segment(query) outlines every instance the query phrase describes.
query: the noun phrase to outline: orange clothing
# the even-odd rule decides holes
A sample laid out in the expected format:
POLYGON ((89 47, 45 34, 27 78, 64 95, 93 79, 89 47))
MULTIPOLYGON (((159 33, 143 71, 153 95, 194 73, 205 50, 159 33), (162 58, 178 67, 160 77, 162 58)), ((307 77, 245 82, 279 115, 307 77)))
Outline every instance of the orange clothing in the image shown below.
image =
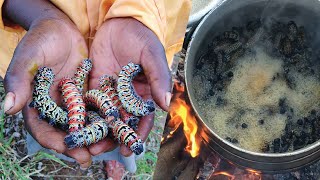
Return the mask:
MULTIPOLYGON (((52 3, 69 16, 69 17, 76 25, 81 33, 87 40, 89 48, 96 32, 103 22, 108 19, 118 17, 132 17, 143 23, 155 33, 165 48, 169 66, 172 61, 174 53, 178 52, 181 49, 191 6, 191 0, 69 0, 66 4, 66 0, 51 0, 52 3)), ((7 24, 3 22, 1 8, 0 11, 0 76, 4 77, 5 73, 10 62, 15 48, 26 32, 21 27, 7 24)), ((0 9, 4 1, 5 0, 0 0, 0 9)))

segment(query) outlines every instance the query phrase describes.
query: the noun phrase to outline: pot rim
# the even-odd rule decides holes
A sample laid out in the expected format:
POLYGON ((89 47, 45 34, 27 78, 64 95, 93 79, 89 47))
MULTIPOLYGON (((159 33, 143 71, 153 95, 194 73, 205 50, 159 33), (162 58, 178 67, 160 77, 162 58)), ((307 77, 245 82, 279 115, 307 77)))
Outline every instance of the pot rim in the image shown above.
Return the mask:
POLYGON ((194 40, 196 36, 206 22, 206 21, 213 12, 219 7, 229 0, 223 0, 218 4, 216 4, 216 7, 210 10, 204 17, 198 25, 195 30, 191 37, 190 42, 187 49, 186 54, 184 68, 185 66, 184 76, 185 74, 185 84, 188 97, 193 110, 197 116, 197 120, 201 122, 209 132, 225 144, 243 153, 245 153, 260 157, 273 158, 290 157, 294 156, 311 151, 316 148, 320 146, 320 140, 317 141, 300 149, 289 152, 281 153, 266 153, 256 152, 244 149, 237 146, 233 144, 222 138, 218 135, 210 128, 207 125, 203 120, 203 119, 198 111, 197 107, 194 103, 195 101, 194 97, 191 96, 189 88, 191 88, 191 80, 188 79, 188 73, 193 73, 188 71, 188 65, 190 60, 188 60, 190 55, 189 53, 194 40))
POLYGON ((220 4, 225 0, 212 0, 206 7, 195 13, 191 15, 191 11, 190 14, 188 24, 188 28, 189 28, 194 25, 198 23, 197 22, 201 20, 202 16, 203 17, 211 11, 215 6, 219 6, 219 4, 220 4))

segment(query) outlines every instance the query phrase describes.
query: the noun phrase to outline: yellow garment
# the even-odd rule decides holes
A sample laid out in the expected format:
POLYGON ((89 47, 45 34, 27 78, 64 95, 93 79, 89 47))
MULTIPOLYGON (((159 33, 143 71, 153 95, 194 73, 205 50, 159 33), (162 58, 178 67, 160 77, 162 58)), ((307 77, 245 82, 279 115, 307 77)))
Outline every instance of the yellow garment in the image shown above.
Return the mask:
MULTIPOLYGON (((171 65, 174 53, 178 52, 181 49, 191 6, 190 0, 109 0, 69 0, 67 4, 65 0, 51 0, 52 3, 69 16, 70 19, 75 23, 79 30, 86 39, 90 48, 91 43, 97 30, 104 21, 111 18, 120 17, 132 17, 143 23, 155 33, 165 48, 168 64, 171 65)), ((21 27, 11 25, 4 23, 1 17, 2 13, 0 8, 0 76, 4 77, 6 71, 11 60, 15 48, 23 36, 26 32, 21 27)), ((2 7, 4 0, 0 0, 0 7, 2 7)))

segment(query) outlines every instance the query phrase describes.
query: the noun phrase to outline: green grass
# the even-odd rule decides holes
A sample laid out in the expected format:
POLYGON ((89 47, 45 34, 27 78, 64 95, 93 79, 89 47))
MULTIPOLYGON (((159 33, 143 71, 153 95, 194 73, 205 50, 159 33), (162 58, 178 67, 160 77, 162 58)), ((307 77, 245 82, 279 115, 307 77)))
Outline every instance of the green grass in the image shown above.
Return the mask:
MULTIPOLYGON (((42 166, 41 168, 37 168, 39 162, 44 159, 47 159, 52 161, 63 166, 68 166, 57 158, 52 155, 42 152, 36 154, 31 156, 25 155, 27 156, 20 156, 14 149, 15 142, 13 141, 14 137, 13 136, 7 137, 5 135, 5 119, 6 117, 3 111, 3 103, 1 103, 0 116, 0 179, 20 179, 18 180, 31 179, 35 176, 46 176, 41 173, 47 166, 42 166)), ((0 90, 1 100, 3 100, 4 91, 2 82, 0 80, 0 90)))
POLYGON ((137 166, 140 168, 138 168, 136 173, 137 175, 142 174, 153 174, 154 169, 156 164, 157 158, 156 154, 150 151, 146 153, 143 158, 137 161, 137 166))
POLYGON ((137 170, 135 174, 134 178, 143 180, 146 179, 152 179, 154 171, 155 171, 157 159, 157 153, 159 152, 162 135, 164 127, 164 125, 167 113, 163 111, 159 110, 156 110, 155 115, 154 126, 148 137, 147 141, 146 142, 146 152, 143 158, 140 159, 136 161, 137 166, 137 170))

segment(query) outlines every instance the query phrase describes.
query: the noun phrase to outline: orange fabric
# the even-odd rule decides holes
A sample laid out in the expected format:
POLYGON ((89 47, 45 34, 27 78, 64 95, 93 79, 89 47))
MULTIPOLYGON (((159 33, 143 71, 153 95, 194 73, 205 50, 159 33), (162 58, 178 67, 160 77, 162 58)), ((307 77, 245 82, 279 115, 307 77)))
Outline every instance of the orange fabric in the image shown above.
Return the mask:
MULTIPOLYGON (((75 23, 79 30, 87 40, 89 47, 99 26, 107 19, 118 17, 132 17, 143 23, 155 33, 165 48, 168 64, 171 65, 174 53, 178 52, 181 49, 191 6, 190 0, 107 0, 69 0, 67 4, 64 0, 51 0, 51 2, 57 6, 61 10, 75 23)), ((4 77, 5 73, 13 54, 13 52, 18 43, 26 32, 21 27, 9 25, 5 23, 3 23, 1 15, 2 13, 0 8, 0 39, 1 43, 0 44, 0 76, 4 77)), ((0 7, 3 5, 4 0, 0 0, 0 7)))

